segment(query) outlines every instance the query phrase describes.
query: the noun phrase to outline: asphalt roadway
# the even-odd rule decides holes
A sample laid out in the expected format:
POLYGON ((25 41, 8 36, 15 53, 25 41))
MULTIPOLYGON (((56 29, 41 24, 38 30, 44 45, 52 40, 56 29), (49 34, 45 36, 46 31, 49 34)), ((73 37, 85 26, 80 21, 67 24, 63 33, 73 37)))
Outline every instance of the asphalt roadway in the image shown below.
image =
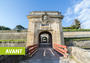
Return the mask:
POLYGON ((33 55, 33 57, 27 59, 20 62, 21 63, 70 63, 65 59, 63 59, 63 56, 62 56, 53 49, 54 48, 48 47, 40 47, 37 52, 33 55))

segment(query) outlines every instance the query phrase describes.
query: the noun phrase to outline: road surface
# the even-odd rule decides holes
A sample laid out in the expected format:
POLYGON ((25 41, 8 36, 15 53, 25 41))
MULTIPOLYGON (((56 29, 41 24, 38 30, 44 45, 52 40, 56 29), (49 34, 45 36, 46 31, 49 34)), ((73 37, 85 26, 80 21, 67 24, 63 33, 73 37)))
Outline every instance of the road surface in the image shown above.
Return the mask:
POLYGON ((46 47, 48 48, 46 48, 42 47, 44 48, 39 48, 37 52, 37 53, 34 54, 32 58, 29 58, 20 62, 21 63, 69 63, 68 60, 64 59, 63 58, 63 57, 51 48, 46 47))

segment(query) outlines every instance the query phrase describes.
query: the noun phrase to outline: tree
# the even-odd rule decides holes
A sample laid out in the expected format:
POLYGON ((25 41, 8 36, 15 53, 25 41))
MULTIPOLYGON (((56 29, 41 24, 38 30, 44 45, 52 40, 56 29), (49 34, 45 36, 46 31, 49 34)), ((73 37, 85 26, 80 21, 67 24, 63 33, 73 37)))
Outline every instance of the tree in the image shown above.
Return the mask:
POLYGON ((77 19, 75 19, 75 21, 76 29, 80 29, 81 24, 79 20, 77 19))
POLYGON ((75 25, 70 26, 73 28, 71 29, 77 29, 77 26, 75 25))
POLYGON ((80 29, 80 27, 81 25, 79 20, 77 19, 75 19, 74 23, 75 21, 75 25, 70 26, 74 29, 80 29))
POLYGON ((79 20, 77 19, 75 19, 74 23, 75 21, 75 24, 69 27, 63 27, 63 29, 80 29, 81 24, 79 20))
POLYGON ((20 31, 25 29, 27 28, 25 28, 21 25, 16 25, 15 30, 20 31))
POLYGON ((9 28, 4 26, 0 26, 0 30, 12 30, 9 28))

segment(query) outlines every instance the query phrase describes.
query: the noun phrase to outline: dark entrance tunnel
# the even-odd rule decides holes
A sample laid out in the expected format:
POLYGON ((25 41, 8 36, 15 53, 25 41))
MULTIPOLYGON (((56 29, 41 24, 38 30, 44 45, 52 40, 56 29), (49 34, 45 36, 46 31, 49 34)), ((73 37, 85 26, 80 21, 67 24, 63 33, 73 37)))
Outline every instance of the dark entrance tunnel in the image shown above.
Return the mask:
POLYGON ((38 40, 39 44, 39 47, 52 47, 52 37, 51 33, 47 31, 44 31, 40 33, 39 36, 39 42, 38 40))

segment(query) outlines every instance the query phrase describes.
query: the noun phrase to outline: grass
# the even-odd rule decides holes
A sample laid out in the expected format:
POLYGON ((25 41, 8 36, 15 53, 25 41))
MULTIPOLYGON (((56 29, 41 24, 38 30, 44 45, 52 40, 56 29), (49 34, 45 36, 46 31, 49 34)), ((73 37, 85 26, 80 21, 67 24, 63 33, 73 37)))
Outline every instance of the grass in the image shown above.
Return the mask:
POLYGON ((90 38, 65 38, 66 41, 72 40, 75 41, 86 40, 90 40, 90 38))
POLYGON ((69 32, 80 31, 90 31, 90 29, 63 29, 64 32, 69 32))
POLYGON ((72 39, 76 41, 77 39, 77 41, 84 40, 90 40, 90 38, 74 38, 76 39, 72 39))
POLYGON ((16 40, 0 40, 0 42, 25 42, 27 41, 23 39, 20 39, 16 40))
POLYGON ((85 46, 81 46, 81 48, 88 49, 90 49, 90 47, 85 46))

